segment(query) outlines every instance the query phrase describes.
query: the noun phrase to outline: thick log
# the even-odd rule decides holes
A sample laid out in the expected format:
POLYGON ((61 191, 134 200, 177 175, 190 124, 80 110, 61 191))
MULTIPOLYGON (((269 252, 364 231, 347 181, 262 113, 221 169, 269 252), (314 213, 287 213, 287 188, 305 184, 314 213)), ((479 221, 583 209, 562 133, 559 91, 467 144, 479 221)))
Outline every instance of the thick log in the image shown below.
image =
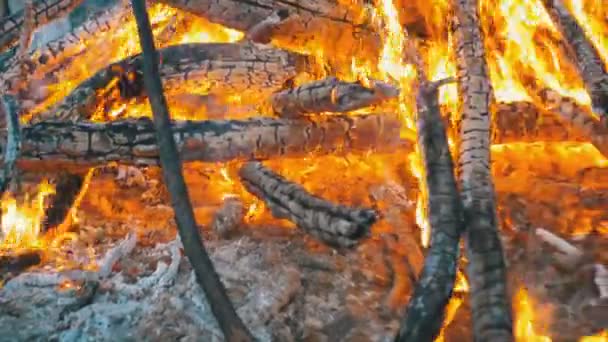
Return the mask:
POLYGON ((334 77, 329 77, 324 79, 307 83, 303 85, 276 93, 271 96, 271 105, 276 116, 287 118, 295 118, 308 114, 326 112, 335 112, 342 113, 378 104, 389 99, 393 99, 399 97, 399 89, 385 82, 370 80, 370 84, 364 84, 361 82, 348 82, 342 81, 334 77))
MULTIPOLYGON (((302 119, 298 120, 263 118, 254 118, 246 120, 188 121, 173 123, 172 127, 182 161, 198 161, 215 162, 282 157, 298 157, 316 153, 320 154, 377 151, 391 151, 410 142, 402 142, 399 137, 401 123, 397 115, 387 114, 374 114, 358 116, 334 116, 312 120, 302 119)), ((52 166, 82 168, 113 162, 135 165, 158 165, 158 151, 152 121, 145 119, 118 121, 100 124, 91 123, 45 122, 22 127, 22 148, 18 165, 33 170, 52 166)), ((0 141, 4 141, 5 132, 0 132, 0 141)))
POLYGON ((65 221, 81 190, 84 183, 85 177, 81 172, 76 174, 61 172, 54 181, 57 191, 51 198, 46 210, 42 230, 45 231, 60 225, 65 221))
POLYGON ((343 1, 329 0, 306 0, 302 1, 284 0, 200 0, 196 1, 180 0, 157 0, 169 5, 204 17, 213 22, 244 32, 248 31, 257 24, 267 18, 276 10, 286 10, 289 15, 288 20, 278 26, 273 32, 272 40, 275 45, 287 49, 311 54, 320 50, 326 56, 340 60, 350 66, 350 60, 352 56, 361 56, 376 57, 378 52, 381 48, 381 40, 370 24, 371 20, 370 12, 363 1, 354 1, 347 4, 343 1))
POLYGON ((259 162, 247 162, 239 171, 240 178, 247 190, 262 200, 271 210, 274 217, 289 220, 308 233, 331 246, 346 248, 354 247, 360 240, 369 236, 370 228, 377 220, 377 214, 374 210, 361 208, 352 208, 332 203, 308 192, 302 187, 295 183, 291 182, 264 166, 259 162))
POLYGON ((547 110, 556 113, 562 121, 571 126, 572 129, 579 134, 586 137, 605 157, 608 157, 608 127, 602 124, 600 120, 594 117, 587 108, 577 103, 574 99, 565 97, 550 89, 546 89, 539 92, 539 96, 547 107, 547 110))
MULTIPOLYGON (((33 29, 37 28, 53 20, 66 15, 84 1, 82 0, 33 0, 33 29)), ((5 17, 0 20, 0 52, 5 51, 12 45, 19 40, 22 29, 24 23, 25 11, 21 10, 9 16, 5 17)))
POLYGON ((601 58, 599 53, 592 43, 587 37, 585 32, 576 19, 568 10, 563 0, 543 0, 544 5, 556 26, 569 46, 571 47, 577 68, 584 82, 585 87, 591 98, 592 106, 593 111, 604 116, 608 116, 608 72, 604 63, 601 58))
POLYGON ((490 141, 491 121, 490 104, 494 94, 490 80, 479 16, 478 0, 452 0, 452 7, 454 14, 454 38, 457 61, 458 88, 462 101, 460 105, 461 113, 458 170, 466 226, 465 239, 468 262, 467 272, 471 287, 471 300, 473 328, 473 336, 476 341, 513 341, 512 311, 506 285, 506 267, 503 255, 503 249, 499 234, 499 221, 497 217, 494 185, 491 172, 490 141))
POLYGON ((417 129, 419 149, 421 153, 425 172, 425 184, 428 196, 428 214, 431 233, 430 247, 425 258, 423 270, 407 308, 395 341, 433 341, 439 335, 444 319, 444 312, 452 294, 456 276, 459 256, 459 241, 464 228, 462 204, 456 183, 453 164, 444 124, 441 118, 438 100, 438 84, 429 83, 425 76, 419 72, 419 87, 417 99, 417 129))
MULTIPOLYGON (((245 98, 254 98, 266 97, 283 87, 284 83, 295 76, 305 65, 306 57, 278 49, 266 48, 247 42, 240 43, 202 43, 171 46, 158 51, 161 59, 160 73, 163 80, 164 91, 169 92, 173 90, 187 88, 198 93, 209 92, 224 94, 238 94, 245 98)), ((51 109, 34 117, 31 122, 38 122, 54 119, 76 121, 87 120, 97 107, 106 101, 110 94, 118 90, 123 97, 143 96, 142 55, 138 54, 110 65, 83 82, 62 101, 51 109)))

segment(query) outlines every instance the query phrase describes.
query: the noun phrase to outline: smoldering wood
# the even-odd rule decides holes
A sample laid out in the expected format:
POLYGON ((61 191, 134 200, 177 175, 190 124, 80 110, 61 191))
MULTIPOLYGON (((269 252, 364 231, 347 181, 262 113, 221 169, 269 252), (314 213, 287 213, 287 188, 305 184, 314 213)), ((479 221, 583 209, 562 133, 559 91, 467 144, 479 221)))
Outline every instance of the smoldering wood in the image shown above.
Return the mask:
POLYGON ((271 105, 276 116, 287 118, 296 118, 308 114, 326 112, 342 113, 374 105, 390 99, 398 98, 400 90, 391 84, 374 80, 369 80, 369 86, 359 82, 348 82, 340 80, 333 76, 320 80, 314 81, 276 93, 271 96, 271 105))
POLYGON ((593 116, 589 109, 577 103, 574 99, 562 96, 555 91, 549 89, 545 89, 539 92, 539 96, 547 107, 548 110, 557 114, 561 120, 572 127, 577 133, 586 137, 603 155, 608 157, 608 127, 602 124, 601 121, 593 116))
POLYGON ((487 63, 482 30, 479 15, 478 1, 474 0, 452 0, 454 37, 458 80, 458 92, 461 98, 460 109, 460 128, 458 171, 466 225, 465 240, 468 262, 467 273, 471 288, 471 303, 474 341, 513 341, 513 324, 511 304, 506 285, 507 275, 502 244, 499 235, 499 222, 496 211, 496 196, 491 172, 490 143, 491 124, 490 105, 494 96, 487 63))
POLYGON ((605 65, 600 56, 599 52, 593 44, 587 37, 586 33, 566 6, 563 0, 543 0, 543 3, 549 14, 552 20, 564 38, 567 44, 571 48, 574 61, 583 80, 587 91, 591 99, 593 111, 604 116, 608 116, 608 72, 605 65))
POLYGON ((425 184, 428 196, 427 209, 431 233, 430 247, 425 257, 423 269, 409 302, 395 341, 433 341, 439 335, 444 319, 444 312, 452 294, 455 281, 459 257, 459 241, 464 228, 462 204, 454 173, 454 165, 448 143, 445 124, 441 118, 439 103, 438 89, 444 82, 430 83, 425 74, 420 55, 416 53, 419 86, 416 99, 417 115, 416 120, 419 150, 421 154, 425 172, 425 184))
MULTIPOLYGON (((172 123, 173 136, 176 140, 181 159, 185 162, 192 161, 218 162, 236 160, 265 159, 279 157, 300 157, 313 154, 319 154, 379 151, 390 152, 399 147, 409 147, 410 143, 399 139, 401 122, 396 114, 371 114, 358 116, 334 116, 317 119, 289 119, 255 118, 239 120, 178 121, 172 123)), ((47 169, 51 167, 63 167, 75 170, 113 162, 140 166, 158 165, 158 148, 151 119, 143 118, 103 123, 44 122, 22 127, 22 149, 18 165, 27 169, 47 169)), ((1 131, 0 141, 4 141, 5 131, 1 131)))
POLYGON ((8 277, 12 277, 26 270, 30 267, 40 264, 42 260, 41 251, 27 251, 27 252, 4 254, 0 255, 0 277, 4 282, 8 277))
MULTIPOLYGON (((84 1, 82 0, 33 0, 33 29, 37 28, 53 20, 66 15, 84 1)), ((24 23, 25 11, 21 10, 9 16, 0 19, 0 52, 4 52, 19 40, 20 35, 24 23)))
POLYGON ((81 190, 84 183, 85 175, 81 173, 73 173, 61 172, 54 180, 56 192, 51 198, 46 210, 42 229, 44 231, 58 226, 64 222, 76 200, 81 190))
MULTIPOLYGON (((300 69, 305 67, 306 57, 279 49, 267 48, 247 42, 238 43, 196 43, 171 46, 158 50, 162 62, 160 69, 164 91, 169 92, 175 89, 194 89, 198 92, 213 92, 221 94, 238 94, 244 97, 266 97, 281 88, 286 81, 294 77, 300 69)), ((106 101, 114 93, 118 93, 123 97, 129 98, 144 95, 142 64, 142 55, 138 54, 112 64, 101 70, 83 82, 59 103, 49 110, 34 117, 32 123, 53 119, 76 121, 87 120, 93 111, 106 101)))
POLYGON ((246 33, 244 39, 246 39, 256 43, 267 44, 271 42, 273 36, 279 25, 285 21, 289 16, 289 11, 284 9, 274 11, 266 18, 260 22, 252 26, 246 33))
POLYGON ((244 205, 238 197, 228 197, 223 200, 222 206, 213 214, 213 220, 211 225, 214 231, 222 238, 228 238, 231 234, 239 229, 244 223, 244 218, 246 213, 244 205))
POLYGON ((248 162, 242 166, 239 172, 240 179, 247 190, 263 201, 271 210, 273 217, 289 220, 308 233, 331 246, 346 248, 351 248, 358 244, 361 240, 369 236, 370 229, 377 219, 377 214, 373 209, 359 208, 353 208, 338 204, 335 204, 310 193, 301 186, 286 179, 258 162, 248 162))
POLYGON ((21 137, 18 107, 16 100, 12 95, 0 95, 0 101, 2 105, 1 109, 6 119, 7 128, 6 135, 6 141, 4 151, 3 166, 2 173, 0 176, 0 194, 3 194, 7 189, 15 174, 16 162, 19 156, 21 145, 21 137))
POLYGON ((132 6, 137 26, 140 44, 143 54, 143 61, 144 83, 153 114, 153 120, 159 151, 159 155, 165 183, 169 192, 180 239, 183 245, 184 251, 194 270, 198 283, 203 290, 211 310, 221 329, 226 340, 243 342, 254 341, 253 336, 237 314, 224 286, 206 250, 197 227, 192 205, 183 175, 182 162, 179 155, 176 142, 171 130, 171 122, 168 108, 164 93, 159 68, 160 60, 155 45, 150 21, 144 0, 131 0, 132 6))

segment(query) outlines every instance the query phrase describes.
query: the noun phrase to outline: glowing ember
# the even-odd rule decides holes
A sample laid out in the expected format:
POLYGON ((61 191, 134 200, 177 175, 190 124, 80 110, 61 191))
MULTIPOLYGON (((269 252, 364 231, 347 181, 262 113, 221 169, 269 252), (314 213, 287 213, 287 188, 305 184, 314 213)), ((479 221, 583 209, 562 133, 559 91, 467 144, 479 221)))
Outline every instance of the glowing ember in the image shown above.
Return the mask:
POLYGON ((38 248, 42 247, 42 241, 40 238, 40 234, 45 211, 45 199, 49 196, 55 194, 55 187, 44 180, 39 186, 36 196, 32 199, 26 198, 22 203, 18 203, 16 199, 9 196, 3 199, 1 204, 2 210, 2 220, 1 224, 2 232, 2 237, 0 249, 5 250, 11 250, 23 248, 38 248))

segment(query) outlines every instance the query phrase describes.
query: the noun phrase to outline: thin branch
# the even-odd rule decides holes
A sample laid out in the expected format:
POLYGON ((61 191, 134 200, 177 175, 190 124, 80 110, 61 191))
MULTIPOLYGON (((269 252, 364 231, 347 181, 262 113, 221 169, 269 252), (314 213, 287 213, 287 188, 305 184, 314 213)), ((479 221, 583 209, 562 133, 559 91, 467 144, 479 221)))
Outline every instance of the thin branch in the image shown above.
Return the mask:
POLYGON ((198 282, 203 289, 210 307, 222 330, 227 341, 254 341, 252 336, 236 313, 227 295, 226 290, 214 268, 211 259, 206 251, 197 227, 188 193, 183 176, 181 162, 174 138, 170 126, 170 119, 159 73, 159 57, 155 47, 149 18, 146 8, 145 0, 131 0, 137 25, 143 56, 144 83, 152 109, 157 139, 159 147, 160 160, 165 182, 169 191, 179 233, 187 256, 195 272, 198 282))

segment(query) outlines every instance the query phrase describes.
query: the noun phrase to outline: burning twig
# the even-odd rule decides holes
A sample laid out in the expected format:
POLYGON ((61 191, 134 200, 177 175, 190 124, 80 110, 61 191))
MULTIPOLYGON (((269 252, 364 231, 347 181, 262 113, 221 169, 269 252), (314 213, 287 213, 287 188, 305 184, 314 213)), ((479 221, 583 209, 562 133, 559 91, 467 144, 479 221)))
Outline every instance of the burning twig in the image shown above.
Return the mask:
POLYGON ((300 117, 306 114, 326 112, 346 112, 362 108, 380 103, 389 99, 397 98, 399 94, 399 89, 387 83, 379 81, 371 80, 370 85, 366 85, 361 82, 347 82, 339 80, 334 77, 329 77, 322 80, 314 81, 294 88, 281 91, 272 95, 271 100, 273 110, 276 115, 286 118, 293 118, 300 117))
POLYGON ((608 74, 605 65, 593 43, 587 39, 586 34, 575 18, 568 10, 563 0, 543 0, 544 5, 556 26, 574 53, 574 58, 579 72, 583 79, 586 88, 591 98, 592 106, 593 111, 604 116, 608 116, 608 74))
MULTIPOLYGON (((264 97, 281 88, 286 81, 296 75, 298 62, 307 57, 282 50, 270 48, 261 48, 252 43, 244 42, 240 43, 199 43, 170 46, 158 51, 163 62, 159 70, 163 81, 164 92, 186 87, 202 92, 215 92, 223 94, 238 94, 245 98, 249 96, 264 97)), ((54 119, 77 121, 88 120, 99 104, 107 102, 110 93, 120 93, 122 97, 134 97, 143 95, 142 70, 142 53, 115 63, 99 71, 81 84, 53 108, 33 118, 33 122, 54 119)))
POLYGON ((239 171, 240 178, 248 191, 264 201, 271 210, 273 215, 278 218, 288 219, 307 232, 330 245, 342 247, 353 247, 362 239, 368 236, 371 225, 377 220, 377 213, 370 209, 351 208, 335 204, 309 193, 302 187, 292 182, 275 173, 258 162, 248 162, 239 171))
POLYGON ((419 146, 422 156, 426 176, 425 183, 428 190, 428 214, 431 231, 431 244, 425 260, 421 276, 410 300, 395 341, 433 341, 441 331, 445 308, 452 294, 456 276, 459 254, 459 241, 464 227, 462 205, 456 183, 452 158, 450 152, 444 123, 441 119, 438 95, 438 88, 447 82, 455 82, 453 78, 430 83, 426 77, 420 56, 416 53, 414 57, 417 65, 419 84, 417 99, 417 129, 419 146))
POLYGON ((6 191, 14 175, 16 164, 21 147, 21 136, 19 120, 19 115, 16 100, 10 95, 1 95, 2 109, 6 117, 7 127, 7 141, 4 150, 4 160, 3 171, 0 177, 0 195, 6 191))
MULTIPOLYGON (((242 120, 195 121, 175 122, 168 129, 178 144, 181 160, 186 161, 199 161, 216 162, 257 158, 292 157, 320 154, 378 151, 383 152, 395 151, 398 147, 409 148, 411 143, 401 141, 399 135, 401 123, 397 115, 385 114, 373 114, 362 116, 330 116, 322 120, 257 118, 242 120)), ((114 161, 119 163, 144 166, 159 164, 159 148, 156 142, 153 123, 148 119, 118 121, 100 124, 89 123, 45 122, 23 127, 21 131, 22 143, 19 166, 28 169, 48 168, 56 165, 73 171, 114 161)), ((6 133, 0 130, 0 143, 6 133)))
MULTIPOLYGON (((33 8, 32 25, 31 29, 35 29, 57 18, 64 16, 83 2, 83 0, 33 0, 33 8)), ((0 20, 0 52, 4 51, 19 40, 22 28, 25 24, 25 11, 22 10, 0 20)))
POLYGON ((471 287, 471 295, 473 330, 474 339, 482 341, 513 341, 513 330, 512 311, 506 287, 506 267, 503 255, 503 248, 499 237, 494 186, 490 166, 490 139, 491 121, 489 105, 493 95, 484 48, 484 38, 480 28, 478 0, 456 0, 451 2, 454 12, 454 37, 457 59, 458 89, 462 99, 458 167, 466 224, 465 239, 468 261, 468 277, 471 287))
POLYGON ((598 120, 582 106, 573 99, 562 96, 553 90, 548 89, 540 92, 540 97, 546 105, 548 110, 558 114, 559 118, 571 125, 574 131, 586 137, 604 156, 608 156, 608 128, 598 120))
POLYGON ((281 9, 273 12, 266 18, 253 26, 249 29, 245 35, 244 39, 249 40, 256 43, 267 44, 271 42, 272 38, 277 27, 279 25, 289 18, 289 11, 285 9, 281 9))
POLYGON ((165 181, 169 191, 180 237, 186 254, 195 272, 199 284, 203 289, 212 311, 224 334, 227 341, 253 341, 252 336, 236 313, 227 295, 226 290, 215 270, 202 242, 196 223, 187 188, 183 176, 181 163, 176 143, 172 134, 166 100, 164 96, 159 67, 159 56, 154 45, 154 40, 146 7, 144 0, 131 0, 133 11, 135 16, 143 55, 144 82, 153 113, 156 136, 159 142, 159 153, 165 181))
POLYGON ((105 254, 104 257, 97 262, 99 269, 97 273, 98 278, 101 279, 107 278, 112 272, 112 269, 116 262, 125 256, 131 253, 135 247, 137 243, 137 235, 133 233, 129 233, 125 239, 120 242, 114 247, 105 254))
POLYGON ((560 263, 570 268, 576 267, 580 262, 583 257, 583 253, 579 249, 572 245, 567 241, 560 237, 542 228, 539 228, 535 230, 536 235, 545 242, 549 244, 554 247, 560 251, 560 257, 557 258, 560 263))

